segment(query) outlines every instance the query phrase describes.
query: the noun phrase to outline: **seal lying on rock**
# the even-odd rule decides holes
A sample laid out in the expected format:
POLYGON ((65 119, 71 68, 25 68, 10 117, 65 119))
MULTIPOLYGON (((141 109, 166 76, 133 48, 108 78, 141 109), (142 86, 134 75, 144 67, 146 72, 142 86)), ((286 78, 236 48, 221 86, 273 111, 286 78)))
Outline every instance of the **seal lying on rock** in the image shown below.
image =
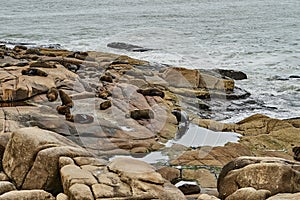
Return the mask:
POLYGON ((145 96, 161 96, 159 97, 164 98, 165 95, 164 92, 157 88, 149 88, 147 89, 138 89, 137 92, 140 93, 145 96))
POLYGON ((100 105, 100 110, 105 110, 112 106, 112 104, 110 100, 109 100, 102 102, 100 105))
POLYGON ((72 113, 70 111, 70 107, 64 105, 62 106, 57 106, 56 110, 57 110, 58 113, 64 115, 72 113))
POLYGON ((100 81, 103 81, 111 83, 113 82, 113 77, 110 75, 105 75, 107 74, 103 75, 100 77, 100 81))
POLYGON ((294 152, 294 160, 299 161, 300 161, 300 147, 295 147, 291 150, 294 152))
POLYGON ((182 123, 189 124, 190 120, 189 121, 189 117, 186 112, 179 109, 174 109, 171 113, 176 117, 178 124, 182 123))
POLYGON ((144 109, 140 110, 134 110, 130 111, 130 114, 125 116, 127 117, 131 117, 131 118, 136 120, 147 119, 153 119, 154 117, 154 112, 152 110, 148 109, 144 109))
POLYGON ((47 73, 39 69, 35 69, 29 68, 27 69, 25 69, 21 71, 22 75, 35 76, 40 76, 47 77, 48 75, 47 73))
POLYGON ((52 102, 57 100, 58 96, 58 90, 54 87, 53 87, 49 89, 47 95, 46 96, 48 100, 48 101, 52 102))
POLYGON ((74 104, 70 96, 66 94, 63 90, 59 90, 59 94, 62 102, 62 106, 66 106, 71 108, 75 105, 74 104))
POLYGON ((75 73, 81 68, 81 65, 80 64, 78 65, 73 64, 69 63, 64 63, 64 67, 71 71, 75 73))

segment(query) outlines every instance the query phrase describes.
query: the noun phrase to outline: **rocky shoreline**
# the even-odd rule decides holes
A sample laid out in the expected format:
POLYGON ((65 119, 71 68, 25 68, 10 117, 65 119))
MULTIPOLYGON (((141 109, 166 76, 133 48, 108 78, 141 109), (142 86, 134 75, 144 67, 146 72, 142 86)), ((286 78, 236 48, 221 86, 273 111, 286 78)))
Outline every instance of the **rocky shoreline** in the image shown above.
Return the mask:
POLYGON ((236 87, 234 79, 248 78, 241 72, 226 70, 197 70, 159 64, 131 58, 127 56, 100 52, 74 52, 60 49, 44 48, 28 48, 24 46, 15 46, 12 50, 3 44, 0 48, 0 131, 1 168, 0 179, 0 199, 182 199, 270 199, 297 199, 300 195, 299 174, 299 163, 293 160, 293 148, 299 145, 300 119, 281 120, 258 114, 249 117, 235 124, 221 123, 217 120, 226 118, 228 110, 243 110, 256 108, 269 109, 262 104, 253 100, 248 92, 236 87), (224 146, 191 146, 174 143, 170 146, 165 146, 168 141, 178 139, 187 133, 190 124, 220 132, 234 132, 242 135, 238 143, 229 142, 224 146), (159 152, 168 157, 167 162, 159 162, 151 165, 133 158, 143 157, 151 152, 159 152), (112 158, 116 155, 123 155, 123 157, 112 158))

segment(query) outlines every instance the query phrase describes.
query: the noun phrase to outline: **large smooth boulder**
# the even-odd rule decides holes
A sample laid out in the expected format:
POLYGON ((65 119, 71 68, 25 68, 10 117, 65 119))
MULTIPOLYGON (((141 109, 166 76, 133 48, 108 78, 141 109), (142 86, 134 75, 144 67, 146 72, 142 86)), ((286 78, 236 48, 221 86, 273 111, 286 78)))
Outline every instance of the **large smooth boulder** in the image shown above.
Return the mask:
POLYGON ((30 127, 19 129, 12 133, 11 138, 6 147, 3 158, 3 169, 10 179, 14 181, 18 189, 43 189, 55 194, 62 191, 59 176, 58 163, 59 157, 64 156, 72 157, 85 156, 91 155, 85 150, 64 137, 53 132, 40 129, 36 127, 30 127))
POLYGON ((144 162, 129 158, 115 158, 108 166, 108 170, 119 175, 120 179, 131 187, 132 194, 132 198, 137 199, 155 199, 174 200, 178 200, 185 199, 183 193, 179 191, 176 187, 166 180, 158 173, 156 172, 154 167, 144 162))
POLYGON ((224 199, 230 195, 238 190, 239 188, 252 187, 258 190, 262 189, 270 191, 272 195, 279 193, 292 193, 300 191, 300 167, 299 163, 283 159, 278 158, 266 157, 240 157, 230 162, 224 166, 220 174, 218 181, 218 189, 221 199, 224 199))
POLYGON ((226 200, 242 200, 240 199, 247 200, 264 200, 268 198, 271 194, 271 192, 267 190, 257 190, 253 188, 249 187, 245 188, 242 188, 238 190, 226 198, 226 200))
POLYGON ((0 195, 1 195, 7 192, 11 191, 16 190, 15 186, 10 182, 8 181, 0 181, 0 195))

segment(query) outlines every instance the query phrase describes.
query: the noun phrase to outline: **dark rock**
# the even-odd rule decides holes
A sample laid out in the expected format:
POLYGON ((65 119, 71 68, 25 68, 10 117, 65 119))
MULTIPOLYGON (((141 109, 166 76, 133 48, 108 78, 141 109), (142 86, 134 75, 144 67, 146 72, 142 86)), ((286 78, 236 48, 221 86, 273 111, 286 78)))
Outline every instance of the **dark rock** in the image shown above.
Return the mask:
POLYGON ((150 51, 154 49, 145 48, 140 46, 124 43, 120 42, 113 42, 108 44, 107 43, 107 47, 118 49, 121 49, 129 51, 137 52, 141 52, 150 51))
POLYGON ((247 79, 247 75, 244 72, 232 70, 222 69, 217 69, 216 71, 222 75, 233 79, 236 80, 240 80, 247 79))
POLYGON ((180 189, 183 193, 183 194, 187 195, 194 194, 199 194, 200 192, 201 191, 199 186, 198 185, 190 184, 184 184, 178 187, 178 189, 180 189))
POLYGON ((298 78, 296 79, 300 78, 300 76, 298 75, 292 75, 288 77, 291 78, 298 78))
POLYGON ((59 44, 47 44, 45 45, 40 45, 41 48, 57 49, 61 49, 61 45, 59 44))
POLYGON ((25 46, 32 45, 36 45, 36 43, 21 42, 16 42, 4 41, 0 41, 1 44, 5 44, 17 46, 25 46))
POLYGON ((300 147, 295 147, 291 150, 294 152, 294 158, 296 161, 300 161, 300 147))

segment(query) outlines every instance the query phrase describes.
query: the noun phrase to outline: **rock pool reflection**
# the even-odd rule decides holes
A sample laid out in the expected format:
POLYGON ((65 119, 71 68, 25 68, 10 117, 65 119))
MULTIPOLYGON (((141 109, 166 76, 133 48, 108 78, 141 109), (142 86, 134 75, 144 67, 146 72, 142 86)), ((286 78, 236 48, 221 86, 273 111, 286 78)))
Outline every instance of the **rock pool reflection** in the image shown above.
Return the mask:
POLYGON ((183 145, 187 147, 193 147, 210 146, 214 147, 215 146, 224 146, 226 143, 231 142, 238 142, 239 138, 241 135, 237 133, 231 132, 217 132, 206 129, 198 126, 194 124, 190 124, 188 129, 184 135, 177 140, 176 139, 170 140, 166 143, 166 147, 169 147, 173 145, 171 144, 179 144, 183 145))

